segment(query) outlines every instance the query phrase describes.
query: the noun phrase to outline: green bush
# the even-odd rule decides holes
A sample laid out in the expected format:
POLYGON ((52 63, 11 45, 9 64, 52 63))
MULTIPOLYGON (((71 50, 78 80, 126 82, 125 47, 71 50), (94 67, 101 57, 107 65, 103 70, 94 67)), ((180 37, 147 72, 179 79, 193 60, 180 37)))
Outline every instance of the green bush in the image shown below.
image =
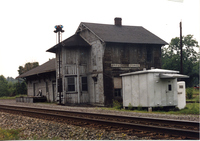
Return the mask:
POLYGON ((137 108, 138 111, 142 111, 143 109, 141 105, 140 104, 137 108))
POLYGON ((188 99, 192 99, 193 97, 193 88, 187 88, 186 90, 186 94, 188 99))
POLYGON ((198 103, 199 103, 199 97, 198 95, 195 99, 195 102, 198 103))
POLYGON ((188 105, 183 109, 179 111, 179 113, 184 114, 199 114, 199 104, 197 103, 188 103, 190 104, 186 104, 188 105))
POLYGON ((113 108, 116 109, 120 109, 124 106, 121 105, 123 104, 119 102, 120 101, 114 100, 113 101, 113 108))
POLYGON ((133 108, 134 107, 130 104, 132 103, 129 103, 128 108, 128 110, 132 110, 133 108))

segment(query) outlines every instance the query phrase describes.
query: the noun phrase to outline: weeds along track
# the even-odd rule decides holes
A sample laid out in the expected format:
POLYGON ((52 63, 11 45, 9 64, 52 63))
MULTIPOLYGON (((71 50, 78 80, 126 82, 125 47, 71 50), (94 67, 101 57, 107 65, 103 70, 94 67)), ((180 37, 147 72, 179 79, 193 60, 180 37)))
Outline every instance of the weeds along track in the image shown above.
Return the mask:
POLYGON ((128 116, 123 116, 103 114, 90 113, 70 111, 62 110, 58 110, 38 108, 18 106, 0 105, 0 111, 16 114, 43 119, 59 122, 66 123, 79 126, 84 126, 98 128, 102 128, 108 130, 120 132, 130 135, 135 135, 140 137, 145 136, 150 136, 154 139, 199 139, 199 122, 189 121, 174 120, 170 120, 154 118, 147 118, 128 116))

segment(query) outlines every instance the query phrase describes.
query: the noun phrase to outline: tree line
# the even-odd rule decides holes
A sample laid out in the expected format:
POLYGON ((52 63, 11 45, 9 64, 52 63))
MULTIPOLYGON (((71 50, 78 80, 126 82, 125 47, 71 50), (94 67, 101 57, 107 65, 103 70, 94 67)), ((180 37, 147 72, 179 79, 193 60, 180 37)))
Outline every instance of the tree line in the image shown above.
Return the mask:
MULTIPOLYGON (((7 77, 6 79, 3 75, 0 75, 0 97, 5 96, 15 96, 21 94, 27 94, 27 85, 25 80, 21 78, 15 79, 11 77, 7 77)), ((36 62, 31 63, 29 62, 27 63, 23 66, 19 66, 18 74, 20 75, 40 65, 38 64, 40 63, 36 62)))
POLYGON ((26 82, 23 80, 21 83, 19 80, 19 82, 13 78, 11 77, 10 77, 6 79, 2 74, 0 77, 0 97, 5 96, 14 96, 20 94, 27 94, 27 89, 26 82), (11 82, 13 81, 9 81, 10 78, 14 80, 16 81, 11 82))
MULTIPOLYGON (((190 34, 186 36, 183 36, 182 41, 183 46, 182 48, 182 52, 183 70, 183 74, 189 76, 189 78, 185 79, 181 79, 186 82, 186 86, 189 87, 200 84, 199 83, 199 61, 200 57, 198 52, 195 50, 197 50, 199 46, 197 41, 193 38, 193 35, 190 35, 190 34)), ((162 48, 162 68, 165 69, 180 71, 181 66, 180 63, 181 50, 180 45, 180 38, 178 37, 174 37, 176 38, 172 38, 171 41, 167 47, 162 48)))

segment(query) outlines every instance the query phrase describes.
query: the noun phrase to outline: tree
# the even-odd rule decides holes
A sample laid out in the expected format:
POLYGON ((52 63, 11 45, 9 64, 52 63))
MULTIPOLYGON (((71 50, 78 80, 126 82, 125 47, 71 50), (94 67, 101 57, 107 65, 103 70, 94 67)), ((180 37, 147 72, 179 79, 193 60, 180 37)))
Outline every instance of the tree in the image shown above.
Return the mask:
MULTIPOLYGON (((183 55, 183 74, 188 75, 191 77, 188 79, 184 79, 184 81, 186 81, 187 86, 191 86, 199 83, 199 58, 198 54, 195 50, 194 48, 197 47, 199 47, 198 43, 194 38, 193 40, 193 35, 186 35, 188 36, 183 36, 183 46, 182 53, 183 51, 182 57, 183 55)), ((172 38, 170 43, 168 47, 166 47, 162 48, 162 68, 164 69, 175 70, 180 71, 180 38, 178 37, 174 37, 176 38, 172 38)))
POLYGON ((19 70, 18 71, 19 75, 20 75, 40 65, 39 64, 38 62, 33 62, 31 63, 29 62, 25 64, 23 68, 23 66, 19 66, 19 70))
POLYGON ((23 83, 15 83, 14 86, 15 88, 14 95, 23 94, 27 94, 27 86, 25 81, 21 82, 23 83))
POLYGON ((8 83, 6 79, 2 74, 0 77, 0 96, 4 96, 8 95, 8 83))

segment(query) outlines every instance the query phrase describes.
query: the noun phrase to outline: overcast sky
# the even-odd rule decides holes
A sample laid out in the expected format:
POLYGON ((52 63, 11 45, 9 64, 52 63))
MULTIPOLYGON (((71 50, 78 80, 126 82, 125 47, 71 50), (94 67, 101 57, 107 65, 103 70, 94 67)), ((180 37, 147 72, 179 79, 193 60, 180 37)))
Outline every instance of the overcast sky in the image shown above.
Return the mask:
POLYGON ((40 65, 49 60, 49 58, 54 58, 56 55, 45 51, 56 44, 56 35, 53 31, 55 25, 62 24, 64 27, 63 40, 74 34, 81 22, 85 22, 109 24, 114 24, 114 17, 121 17, 123 26, 124 25, 142 26, 164 40, 169 43, 171 39, 180 35, 179 28, 179 23, 182 19, 183 35, 192 34, 197 41, 200 42, 200 0, 185 0, 182 2, 175 2, 167 0, 0 0, 0 75, 9 76, 14 78, 18 76, 18 67, 23 65, 28 62, 38 61, 40 65))

